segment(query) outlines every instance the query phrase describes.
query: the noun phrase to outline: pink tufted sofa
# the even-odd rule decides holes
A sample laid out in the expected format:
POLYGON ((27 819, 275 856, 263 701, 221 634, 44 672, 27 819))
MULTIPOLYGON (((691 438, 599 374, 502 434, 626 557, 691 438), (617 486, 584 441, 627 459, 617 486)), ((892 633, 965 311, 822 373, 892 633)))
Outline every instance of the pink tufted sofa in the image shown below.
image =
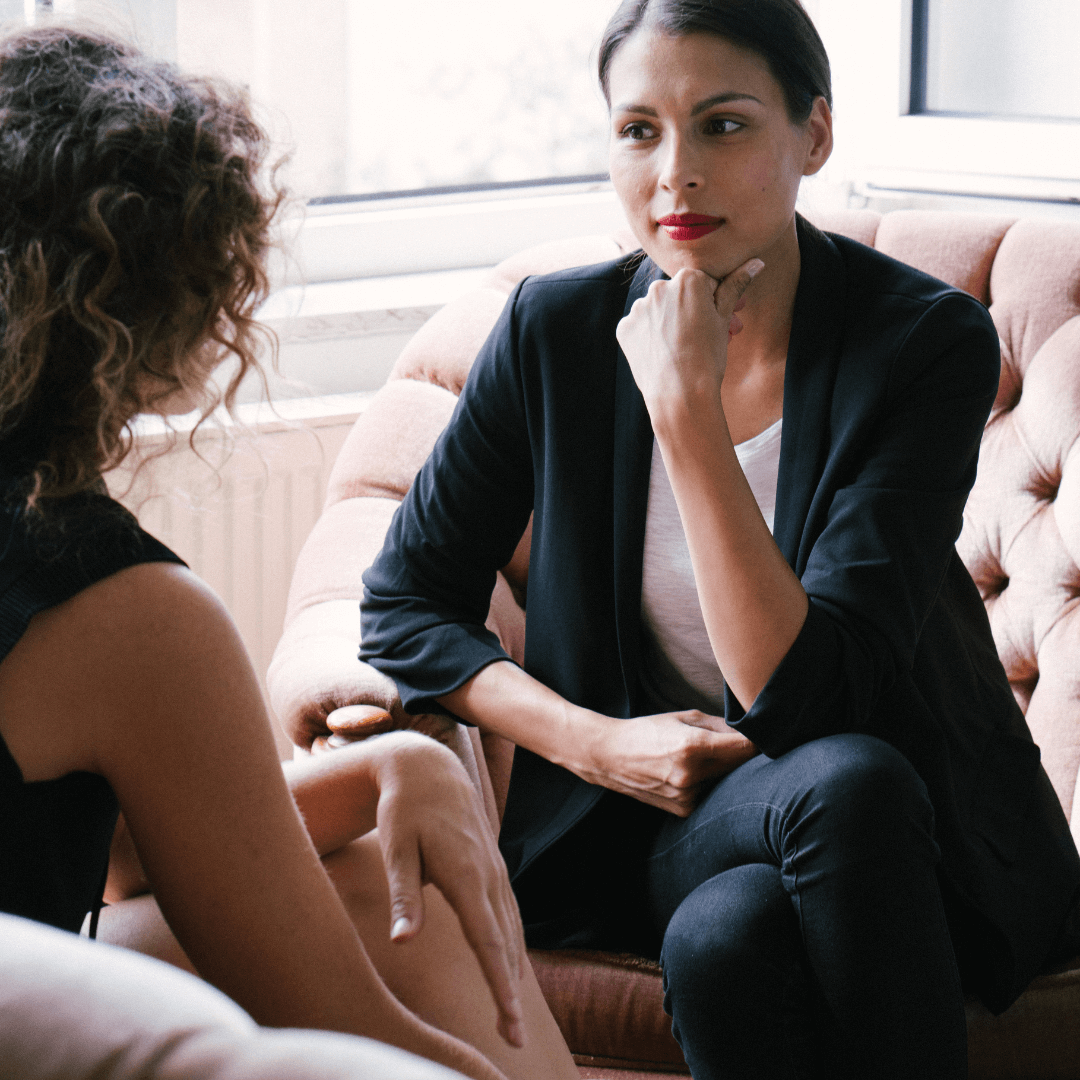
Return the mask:
MULTIPOLYGON (((1080 224, 947 213, 849 211, 815 217, 819 227, 848 235, 964 289, 989 306, 1001 338, 1002 369, 998 397, 984 436, 978 479, 970 498, 958 547, 986 601, 998 649, 1076 837, 1080 837, 1080 796, 1075 797, 1080 759, 1080 224)), ((495 267, 485 286, 445 307, 416 334, 351 434, 336 463, 324 512, 301 555, 295 572, 286 627, 269 675, 276 713, 301 741, 334 729, 344 739, 402 724, 422 726, 456 746, 484 796, 494 823, 502 809, 513 748, 502 740, 448 727, 440 718, 404 715, 391 682, 355 659, 361 575, 380 549, 389 519, 450 415, 473 359, 516 282, 527 275, 608 259, 636 246, 629 235, 587 237, 533 248, 495 267), (358 703, 370 707, 334 713, 337 707, 358 703)), ((662 1010, 659 968, 641 958, 595 953, 532 953, 541 985, 584 1075, 630 1077, 687 1071, 662 1010)), ((970 1075, 977 1078, 1080 1078, 1080 957, 1042 977, 1000 1018, 973 1001, 968 1006, 970 1075)), ((525 630, 524 596, 529 537, 527 532, 493 593, 489 622, 510 655, 521 660, 525 630)))

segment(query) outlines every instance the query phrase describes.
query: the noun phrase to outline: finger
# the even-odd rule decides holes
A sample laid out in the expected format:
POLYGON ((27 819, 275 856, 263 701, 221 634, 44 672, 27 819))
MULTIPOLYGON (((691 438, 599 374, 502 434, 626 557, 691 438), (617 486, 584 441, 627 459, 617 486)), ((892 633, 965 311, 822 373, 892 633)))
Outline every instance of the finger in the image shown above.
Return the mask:
POLYGON ((465 937, 476 956, 499 1012, 498 1031, 508 1044, 519 1047, 524 1045, 523 1015, 518 986, 519 979, 512 976, 510 951, 501 926, 493 908, 474 874, 456 875, 455 886, 449 892, 443 887, 444 894, 458 916, 465 937))
POLYGON ((354 738, 363 737, 389 730, 395 726, 390 713, 385 709, 375 705, 359 704, 338 708, 329 713, 326 719, 326 727, 333 732, 354 738))
POLYGON ((310 748, 313 754, 339 749, 363 740, 367 736, 358 736, 352 737, 338 733, 334 733, 316 738, 310 748))
POLYGON ((501 876, 499 892, 513 976, 519 981, 524 977, 526 950, 523 926, 518 906, 507 876, 504 872, 501 876))
POLYGON ((753 258, 728 275, 718 284, 714 293, 714 302, 719 313, 729 318, 733 315, 740 300, 752 281, 765 266, 762 260, 753 258))
POLYGON ((404 942, 415 936, 422 927, 424 914, 422 890, 422 871, 419 852, 412 844, 398 847, 388 846, 383 849, 383 859, 389 888, 390 908, 390 939, 396 942, 404 942))

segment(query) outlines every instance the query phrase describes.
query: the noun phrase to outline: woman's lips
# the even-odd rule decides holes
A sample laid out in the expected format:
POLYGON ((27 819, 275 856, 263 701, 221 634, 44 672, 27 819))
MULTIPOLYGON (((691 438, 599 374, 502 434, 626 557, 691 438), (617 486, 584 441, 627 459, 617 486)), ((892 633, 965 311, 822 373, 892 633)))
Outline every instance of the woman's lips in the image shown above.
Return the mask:
POLYGON ((664 228, 668 236, 675 241, 689 241, 698 239, 705 236, 719 228, 723 223, 724 219, 698 214, 672 214, 658 220, 657 224, 664 228))

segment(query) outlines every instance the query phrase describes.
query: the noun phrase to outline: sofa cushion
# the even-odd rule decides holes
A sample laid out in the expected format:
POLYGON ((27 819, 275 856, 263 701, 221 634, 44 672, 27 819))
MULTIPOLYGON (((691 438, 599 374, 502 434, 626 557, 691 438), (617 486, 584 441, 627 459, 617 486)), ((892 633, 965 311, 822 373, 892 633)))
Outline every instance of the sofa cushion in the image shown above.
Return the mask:
POLYGON ((999 247, 1016 218, 983 215, 943 214, 939 212, 898 211, 883 216, 875 237, 874 246, 883 253, 916 267, 969 293, 985 305, 990 305, 990 275, 999 247))
POLYGON ((263 1029, 226 996, 198 978, 158 960, 18 918, 0 914, 0 1080, 287 1080, 454 1080, 459 1074, 400 1050, 368 1039, 326 1032, 263 1029))
POLYGON ((689 1073, 680 1049, 671 1032, 670 1018, 663 1012, 660 965, 637 956, 581 950, 530 951, 530 958, 543 994, 578 1064, 659 1072, 689 1073))
POLYGON ((417 473, 429 455, 439 435, 448 422, 456 404, 456 394, 438 385, 409 379, 390 381, 379 390, 350 431, 329 478, 326 501, 327 507, 343 499, 364 496, 403 499, 417 473), (364 469, 360 474, 342 464, 355 461, 364 461, 364 469))

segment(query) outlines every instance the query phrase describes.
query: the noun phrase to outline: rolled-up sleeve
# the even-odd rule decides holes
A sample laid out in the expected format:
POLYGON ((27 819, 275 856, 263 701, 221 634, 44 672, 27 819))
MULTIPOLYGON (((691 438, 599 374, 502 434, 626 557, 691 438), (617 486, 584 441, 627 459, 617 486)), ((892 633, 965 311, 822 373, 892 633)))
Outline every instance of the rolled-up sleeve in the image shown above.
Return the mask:
POLYGON ((461 686, 489 663, 509 658, 485 624, 497 570, 508 563, 527 523, 533 502, 533 472, 524 389, 518 360, 516 308, 520 294, 519 284, 475 362, 452 417, 393 518, 382 551, 364 575, 360 657, 396 681, 404 708, 411 713, 445 712, 435 699, 461 686))

